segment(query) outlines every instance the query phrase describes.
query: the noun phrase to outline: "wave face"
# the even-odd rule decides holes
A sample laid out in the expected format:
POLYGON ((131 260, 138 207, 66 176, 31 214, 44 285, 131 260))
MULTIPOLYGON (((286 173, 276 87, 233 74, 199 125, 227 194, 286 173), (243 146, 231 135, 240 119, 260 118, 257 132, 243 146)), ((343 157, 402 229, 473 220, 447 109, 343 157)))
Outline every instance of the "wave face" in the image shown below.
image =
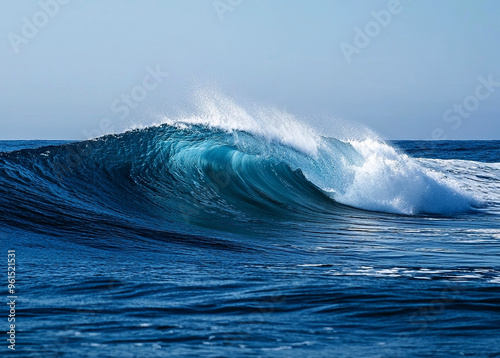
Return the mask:
POLYGON ((313 218, 318 215, 342 214, 351 208, 408 215, 435 214, 446 215, 471 211, 485 205, 485 201, 465 185, 439 169, 416 161, 382 141, 372 137, 349 141, 321 136, 312 129, 287 114, 274 110, 258 110, 252 113, 224 100, 206 102, 200 115, 174 120, 164 119, 163 124, 77 143, 0 154, 2 198, 1 208, 18 208, 4 213, 16 222, 23 216, 10 213, 28 210, 41 216, 40 220, 56 220, 59 210, 91 217, 97 213, 115 217, 155 219, 220 228, 230 219, 242 222, 272 217, 294 217, 313 218))

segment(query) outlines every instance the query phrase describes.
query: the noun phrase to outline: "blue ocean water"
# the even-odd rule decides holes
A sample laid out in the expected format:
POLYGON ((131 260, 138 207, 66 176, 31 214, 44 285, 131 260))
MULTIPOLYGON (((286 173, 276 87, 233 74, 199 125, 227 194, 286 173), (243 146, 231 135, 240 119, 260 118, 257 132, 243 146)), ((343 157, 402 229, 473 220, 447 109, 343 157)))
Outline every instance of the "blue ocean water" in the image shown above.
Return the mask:
POLYGON ((207 125, 191 119, 75 143, 26 141, 0 141, 0 235, 5 258, 9 249, 16 249, 16 352, 10 352, 4 339, 2 354, 23 357, 344 357, 500 357, 500 141, 397 141, 389 143, 376 138, 349 140, 321 136, 297 124, 264 128, 207 125))

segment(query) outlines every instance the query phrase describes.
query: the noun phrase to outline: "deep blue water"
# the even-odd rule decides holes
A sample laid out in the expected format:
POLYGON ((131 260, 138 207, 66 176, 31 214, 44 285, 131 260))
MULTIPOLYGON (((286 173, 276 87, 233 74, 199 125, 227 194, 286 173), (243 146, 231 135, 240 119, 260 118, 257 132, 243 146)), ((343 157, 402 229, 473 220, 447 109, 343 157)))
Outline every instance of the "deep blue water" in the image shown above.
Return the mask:
MULTIPOLYGON (((462 141, 448 142, 398 141, 388 144, 375 140, 352 142, 314 136, 307 138, 265 136, 245 131, 229 131, 196 125, 164 125, 78 143, 22 141, 0 142, 0 237, 5 258, 9 249, 16 249, 16 352, 9 352, 4 338, 0 354, 23 357, 454 357, 500 357, 500 141, 462 141)), ((7 307, 1 325, 7 327, 7 307)))

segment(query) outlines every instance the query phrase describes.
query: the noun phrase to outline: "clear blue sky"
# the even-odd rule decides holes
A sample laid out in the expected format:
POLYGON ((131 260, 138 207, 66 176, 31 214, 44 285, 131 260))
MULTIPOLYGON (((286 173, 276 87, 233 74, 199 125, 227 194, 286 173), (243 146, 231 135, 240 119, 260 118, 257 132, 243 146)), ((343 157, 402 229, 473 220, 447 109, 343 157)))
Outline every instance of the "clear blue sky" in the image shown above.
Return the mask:
POLYGON ((254 100, 284 109, 315 125, 327 125, 332 117, 363 123, 388 139, 430 139, 434 130, 451 139, 500 139, 500 86, 481 84, 480 76, 500 83, 500 0, 408 0, 374 1, 319 0, 315 1, 281 0, 228 0, 82 1, 43 0, 38 1, 4 1, 0 18, 0 139, 85 139, 84 131, 98 128, 104 117, 124 127, 133 121, 145 123, 159 113, 183 110, 193 90, 200 86, 214 85, 230 96, 254 100), (148 73, 157 67, 170 75, 156 82, 148 73), (121 98, 135 90, 136 102, 125 104, 121 98), (355 42, 356 26, 364 33, 355 42), (149 90, 140 89, 145 79, 149 90))

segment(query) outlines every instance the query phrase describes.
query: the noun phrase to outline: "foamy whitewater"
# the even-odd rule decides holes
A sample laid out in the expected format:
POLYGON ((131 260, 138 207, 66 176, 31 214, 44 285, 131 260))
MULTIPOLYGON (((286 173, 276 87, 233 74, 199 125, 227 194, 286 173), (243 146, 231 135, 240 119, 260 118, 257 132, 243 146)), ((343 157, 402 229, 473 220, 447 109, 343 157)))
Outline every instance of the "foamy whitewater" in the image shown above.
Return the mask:
MULTIPOLYGON (((176 119, 163 118, 161 122, 180 129, 186 130, 194 125, 202 126, 208 131, 215 128, 220 129, 229 134, 228 141, 242 152, 250 151, 255 157, 265 158, 270 157, 286 164, 293 170, 300 170, 310 182, 317 186, 337 202, 362 209, 412 215, 421 213, 445 214, 469 211, 484 206, 484 199, 468 191, 468 184, 460 185, 459 179, 448 176, 440 175, 439 168, 427 168, 394 148, 376 136, 368 137, 361 140, 327 138, 317 134, 315 130, 287 113, 271 108, 259 107, 248 109, 239 106, 228 98, 216 93, 198 95, 199 107, 199 115, 176 119), (251 140, 238 140, 242 133, 252 135, 251 140)), ((354 138, 358 133, 352 133, 354 138)))
POLYGON ((17 329, 16 354, 22 357, 222 357, 494 357, 499 356, 500 303, 500 141, 384 141, 368 129, 336 123, 321 131, 281 110, 253 104, 245 106, 217 93, 203 92, 197 96, 198 107, 189 115, 155 117, 155 124, 79 142, 51 141, 0 141, 0 241, 5 250, 16 250, 17 329))

